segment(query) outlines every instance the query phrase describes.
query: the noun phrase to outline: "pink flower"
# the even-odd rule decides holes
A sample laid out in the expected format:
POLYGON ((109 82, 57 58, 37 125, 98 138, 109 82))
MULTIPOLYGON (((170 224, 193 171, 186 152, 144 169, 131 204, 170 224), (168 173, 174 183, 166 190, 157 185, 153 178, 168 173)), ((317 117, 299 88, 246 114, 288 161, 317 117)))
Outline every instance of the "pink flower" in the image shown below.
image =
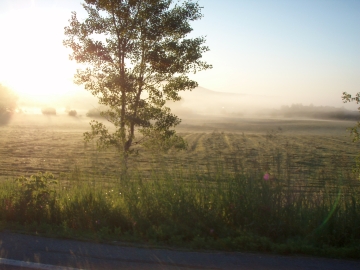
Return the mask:
POLYGON ((269 173, 265 173, 264 177, 262 178, 267 181, 268 180, 270 179, 270 174, 269 173))

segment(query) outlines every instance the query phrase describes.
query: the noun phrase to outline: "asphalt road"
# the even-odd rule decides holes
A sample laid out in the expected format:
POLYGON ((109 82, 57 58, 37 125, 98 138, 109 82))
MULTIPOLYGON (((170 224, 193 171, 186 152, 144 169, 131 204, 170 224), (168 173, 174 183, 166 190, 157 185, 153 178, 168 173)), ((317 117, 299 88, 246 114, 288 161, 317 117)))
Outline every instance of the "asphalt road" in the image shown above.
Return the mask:
POLYGON ((2 232, 0 236, 0 270, 27 270, 31 269, 74 270, 69 268, 86 269, 145 269, 171 269, 242 269, 247 270, 260 269, 271 270, 294 269, 298 270, 309 269, 317 269, 336 270, 340 269, 355 270, 360 270, 360 261, 340 260, 309 257, 291 256, 281 256, 243 253, 235 252, 193 252, 148 248, 100 244, 70 240, 56 239, 2 232))

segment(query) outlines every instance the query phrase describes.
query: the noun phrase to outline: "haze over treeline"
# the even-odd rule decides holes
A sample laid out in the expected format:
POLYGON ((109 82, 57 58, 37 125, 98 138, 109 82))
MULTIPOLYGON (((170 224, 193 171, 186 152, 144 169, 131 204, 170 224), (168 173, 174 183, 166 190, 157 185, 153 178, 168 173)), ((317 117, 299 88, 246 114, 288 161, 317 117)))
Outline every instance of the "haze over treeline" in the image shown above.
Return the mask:
MULTIPOLYGON (((315 119, 338 120, 358 120, 359 116, 359 112, 351 107, 351 109, 346 109, 346 103, 344 107, 322 106, 318 106, 310 103, 306 104, 287 104, 282 100, 275 96, 262 96, 245 94, 221 92, 213 91, 202 87, 198 87, 192 91, 186 91, 180 93, 182 100, 175 102, 168 101, 166 105, 170 107, 173 113, 184 119, 221 116, 224 117, 240 117, 273 118, 302 118, 315 119)), ((43 102, 34 101, 27 98, 20 98, 18 102, 18 107, 23 113, 34 114, 41 114, 41 109, 51 107, 56 109, 57 115, 66 114, 71 110, 76 110, 78 116, 86 116, 93 117, 99 114, 101 108, 98 103, 98 99, 85 90, 79 90, 66 93, 60 98, 43 102)))
POLYGON ((293 104, 290 106, 283 106, 279 109, 273 109, 265 110, 257 115, 277 118, 281 117, 286 118, 304 118, 313 119, 336 120, 359 120, 359 111, 348 110, 343 107, 339 108, 330 106, 315 106, 312 104, 308 105, 298 104, 293 104))

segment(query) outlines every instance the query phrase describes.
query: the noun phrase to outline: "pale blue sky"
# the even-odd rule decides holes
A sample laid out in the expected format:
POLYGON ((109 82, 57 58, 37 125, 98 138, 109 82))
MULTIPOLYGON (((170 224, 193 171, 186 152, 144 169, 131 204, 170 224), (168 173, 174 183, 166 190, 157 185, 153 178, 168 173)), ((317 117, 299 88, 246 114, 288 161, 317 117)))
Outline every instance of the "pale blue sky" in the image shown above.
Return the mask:
POLYGON ((215 90, 280 96, 292 102, 299 102, 319 104, 341 104, 340 96, 343 91, 356 92, 360 91, 360 1, 333 0, 265 1, 256 0, 252 1, 232 0, 224 1, 200 0, 199 3, 204 6, 204 19, 193 26, 196 34, 206 33, 208 42, 211 50, 206 57, 214 66, 213 70, 198 75, 200 83, 204 86, 215 90))
MULTIPOLYGON (((305 104, 342 106, 341 95, 344 90, 354 94, 360 91, 360 1, 356 0, 263 0, 200 0, 199 4, 203 6, 204 19, 193 24, 194 28, 192 36, 207 35, 207 43, 211 51, 204 55, 204 59, 212 64, 215 68, 191 76, 203 87, 217 91, 251 94, 261 97, 265 96, 278 97, 279 104, 301 103, 305 104)), ((36 44, 38 52, 49 51, 41 46, 56 48, 54 58, 60 63, 56 73, 67 77, 63 87, 71 81, 72 68, 66 68, 66 50, 62 49, 63 29, 72 10, 81 11, 80 1, 72 0, 0 0, 0 34, 8 45, 0 44, 0 59, 8 59, 2 63, 18 58, 25 59, 30 51, 9 57, 7 51, 14 46, 21 50, 23 44, 11 44, 21 42, 22 31, 31 32, 36 37, 48 35, 48 41, 36 44), (29 9, 36 10, 37 21, 30 28, 32 17, 15 18, 17 14, 29 13, 29 9), (22 20, 17 27, 12 28, 15 20, 22 20), (9 38, 9 32, 17 32, 9 38)), ((10 70, 0 66, 0 81, 20 87, 20 84, 13 83, 15 77, 9 78, 10 70)), ((39 58, 38 61, 48 65, 47 70, 51 70, 51 64, 39 58)), ((53 80, 60 79, 49 72, 48 76, 53 80)), ((25 43, 32 42, 29 34, 25 43)), ((13 65, 13 70, 21 65, 13 65)), ((50 51, 47 59, 51 59, 50 51)), ((43 87, 50 82, 45 81, 43 87)))

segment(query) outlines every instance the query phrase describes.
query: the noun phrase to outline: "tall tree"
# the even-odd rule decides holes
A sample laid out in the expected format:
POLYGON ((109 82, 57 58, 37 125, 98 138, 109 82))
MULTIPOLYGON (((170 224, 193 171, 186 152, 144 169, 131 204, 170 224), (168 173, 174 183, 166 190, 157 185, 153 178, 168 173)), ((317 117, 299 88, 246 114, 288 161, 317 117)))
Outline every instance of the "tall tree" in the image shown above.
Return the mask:
POLYGON ((190 23, 202 17, 201 8, 197 2, 190 1, 156 0, 85 0, 83 6, 88 16, 85 21, 79 22, 76 13, 72 13, 69 26, 65 28, 66 38, 62 44, 72 49, 71 59, 83 64, 85 68, 76 72, 75 77, 76 84, 85 84, 85 89, 89 91, 99 99, 99 103, 105 105, 110 109, 102 113, 116 128, 115 133, 110 133, 106 126, 100 122, 94 120, 90 122, 91 132, 84 133, 86 141, 97 137, 98 147, 116 146, 126 157, 131 150, 131 146, 140 141, 135 141, 136 129, 142 134, 141 138, 166 149, 175 140, 180 148, 184 142, 172 129, 182 121, 165 106, 167 100, 180 101, 179 91, 194 89, 198 84, 189 78, 187 74, 211 68, 209 64, 201 60, 203 53, 209 50, 205 43, 205 37, 187 38, 192 29, 190 23))

